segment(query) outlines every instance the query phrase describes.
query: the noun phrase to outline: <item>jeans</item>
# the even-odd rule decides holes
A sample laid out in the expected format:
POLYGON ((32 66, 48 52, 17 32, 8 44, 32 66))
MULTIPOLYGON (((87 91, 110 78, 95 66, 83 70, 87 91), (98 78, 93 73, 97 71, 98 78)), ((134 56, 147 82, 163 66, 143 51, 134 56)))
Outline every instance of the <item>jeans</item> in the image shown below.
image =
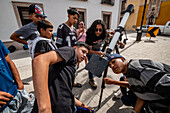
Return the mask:
MULTIPOLYGON (((133 106, 134 107, 136 105, 137 97, 132 91, 133 90, 128 89, 130 90, 128 92, 126 87, 121 87, 120 85, 121 93, 122 91, 122 95, 121 99, 124 105, 129 106, 133 106)), ((124 81, 125 77, 126 76, 122 76, 120 79, 120 81, 124 81)))
MULTIPOLYGON (((135 107, 137 101, 137 97, 131 89, 128 90, 128 92, 126 87, 122 87, 120 86, 121 91, 122 95, 121 99, 123 104, 127 106, 131 106, 135 107)), ((120 79, 120 81, 125 81, 125 76, 122 76, 120 79)), ((142 108, 140 112, 141 113, 145 113, 144 108, 142 108)))
POLYGON ((22 90, 18 90, 17 94, 14 98, 9 104, 2 112, 3 113, 30 113, 32 111, 35 99, 34 95, 32 94, 28 94, 24 89, 22 90))
MULTIPOLYGON (((93 79, 93 74, 92 73, 88 71, 89 77, 89 79, 93 79)), ((88 54, 87 55, 88 61, 89 61, 92 55, 88 54)))

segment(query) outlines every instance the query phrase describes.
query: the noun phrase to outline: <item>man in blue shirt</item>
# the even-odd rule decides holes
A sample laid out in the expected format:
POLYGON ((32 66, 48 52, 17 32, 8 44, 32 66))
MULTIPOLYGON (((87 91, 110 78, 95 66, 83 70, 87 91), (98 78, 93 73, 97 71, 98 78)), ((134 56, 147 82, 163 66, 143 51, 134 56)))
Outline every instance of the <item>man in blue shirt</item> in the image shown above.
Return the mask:
POLYGON ((24 86, 20 78, 19 73, 15 65, 11 59, 10 60, 9 55, 8 57, 9 51, 2 42, 0 39, 0 112, 6 113, 13 112, 27 112, 29 113, 32 107, 33 102, 31 103, 29 102, 34 101, 34 98, 29 100, 29 96, 27 92, 23 89, 24 87, 24 86), (20 107, 17 106, 22 106, 22 108, 20 107))

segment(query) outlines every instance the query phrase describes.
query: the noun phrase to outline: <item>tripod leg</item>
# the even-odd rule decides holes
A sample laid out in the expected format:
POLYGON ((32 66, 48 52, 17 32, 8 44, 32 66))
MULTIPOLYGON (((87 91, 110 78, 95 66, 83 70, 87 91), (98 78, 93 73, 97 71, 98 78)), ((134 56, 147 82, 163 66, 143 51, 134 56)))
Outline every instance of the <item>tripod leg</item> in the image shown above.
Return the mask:
MULTIPOLYGON (((102 83, 100 96, 98 108, 99 109, 101 105, 101 103, 103 92, 104 87, 105 89, 105 84, 103 79, 102 78, 102 83)), ((103 78, 105 78, 107 76, 108 66, 107 66, 104 72, 103 78)))

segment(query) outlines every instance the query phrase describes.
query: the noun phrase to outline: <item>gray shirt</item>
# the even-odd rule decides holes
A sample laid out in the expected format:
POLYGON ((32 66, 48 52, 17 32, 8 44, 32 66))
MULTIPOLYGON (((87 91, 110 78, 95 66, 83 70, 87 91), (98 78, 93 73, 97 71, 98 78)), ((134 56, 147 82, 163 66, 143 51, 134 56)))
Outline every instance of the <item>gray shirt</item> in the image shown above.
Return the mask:
POLYGON ((37 25, 34 23, 32 22, 28 24, 21 27, 21 28, 16 31, 15 31, 18 35, 22 36, 24 40, 32 40, 39 36, 39 32, 37 30, 37 25))

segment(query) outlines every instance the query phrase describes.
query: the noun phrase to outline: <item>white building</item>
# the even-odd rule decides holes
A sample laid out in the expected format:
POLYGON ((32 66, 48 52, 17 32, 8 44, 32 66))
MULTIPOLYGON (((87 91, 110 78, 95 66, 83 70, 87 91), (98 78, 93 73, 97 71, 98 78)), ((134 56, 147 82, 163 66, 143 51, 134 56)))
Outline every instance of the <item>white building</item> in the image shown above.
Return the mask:
POLYGON ((23 22, 28 22, 29 18, 28 13, 28 6, 33 3, 37 4, 41 7, 42 7, 44 11, 47 16, 47 18, 54 26, 54 32, 56 32, 59 25, 60 24, 67 21, 67 9, 71 7, 76 8, 77 8, 81 16, 81 19, 85 21, 86 27, 86 28, 90 27, 90 26, 94 20, 98 19, 102 19, 106 24, 108 29, 115 29, 119 23, 119 18, 121 6, 121 0, 0 0, 0 39, 4 42, 12 41, 10 39, 10 35, 18 29, 23 25, 26 24, 23 22))

